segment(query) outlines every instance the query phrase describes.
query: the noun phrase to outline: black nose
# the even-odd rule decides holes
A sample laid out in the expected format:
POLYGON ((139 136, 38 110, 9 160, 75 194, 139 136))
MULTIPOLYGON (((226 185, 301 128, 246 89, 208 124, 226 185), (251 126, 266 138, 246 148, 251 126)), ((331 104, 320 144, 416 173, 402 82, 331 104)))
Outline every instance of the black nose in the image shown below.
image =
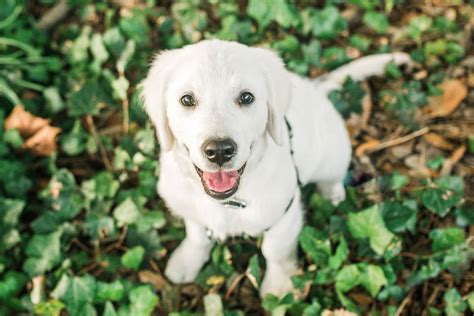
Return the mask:
POLYGON ((229 139, 212 139, 204 143, 203 148, 204 155, 212 162, 216 163, 221 166, 228 161, 234 156, 236 152, 237 146, 233 140, 229 139))

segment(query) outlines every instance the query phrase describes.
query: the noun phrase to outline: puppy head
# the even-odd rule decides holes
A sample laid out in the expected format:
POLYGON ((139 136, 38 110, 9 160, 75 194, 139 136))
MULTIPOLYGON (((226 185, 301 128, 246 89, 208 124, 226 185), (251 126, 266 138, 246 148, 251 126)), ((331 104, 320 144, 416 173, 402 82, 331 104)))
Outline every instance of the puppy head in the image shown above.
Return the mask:
POLYGON ((251 48, 238 43, 212 40, 161 53, 155 58, 148 75, 143 84, 143 97, 146 110, 156 127, 162 152, 170 151, 174 146, 182 146, 186 148, 200 178, 205 191, 214 198, 223 199, 230 197, 237 191, 240 177, 244 171, 246 163, 252 153, 252 145, 268 132, 275 143, 281 145, 283 140, 284 122, 283 117, 286 112, 289 99, 289 78, 281 59, 273 52, 259 48, 251 48))

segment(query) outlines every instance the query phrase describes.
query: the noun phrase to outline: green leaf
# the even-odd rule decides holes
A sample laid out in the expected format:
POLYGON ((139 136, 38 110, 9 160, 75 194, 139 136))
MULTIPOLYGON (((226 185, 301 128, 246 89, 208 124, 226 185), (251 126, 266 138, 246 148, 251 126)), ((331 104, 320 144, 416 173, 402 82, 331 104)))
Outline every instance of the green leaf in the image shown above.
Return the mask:
POLYGON ((106 302, 104 310, 102 316, 116 316, 118 315, 112 303, 110 302, 106 302))
POLYGON ((101 282, 97 282, 96 289, 94 297, 94 301, 98 302, 111 301, 121 301, 125 295, 125 288, 120 280, 116 280, 110 283, 101 282))
POLYGON ((134 270, 138 270, 142 262, 144 256, 145 250, 142 246, 136 246, 126 251, 124 255, 122 255, 121 260, 122 265, 127 268, 134 270))
POLYGON ((203 301, 204 301, 204 305, 205 315, 214 316, 224 316, 224 309, 221 297, 218 294, 212 293, 204 296, 203 301))
POLYGON ((310 10, 311 22, 311 30, 314 36, 321 39, 332 39, 335 37, 347 28, 347 23, 345 19, 340 15, 339 11, 336 7, 332 6, 327 6, 321 10, 310 10))
POLYGON ((52 299, 50 300, 45 302, 41 302, 35 305, 34 307, 34 311, 35 315, 54 316, 59 316, 61 315, 61 311, 65 308, 65 305, 60 301, 56 299, 52 299))
POLYGON ((439 251, 446 250, 456 245, 464 243, 465 239, 465 233, 462 229, 455 227, 452 227, 443 229, 442 228, 434 229, 429 233, 429 236, 432 241, 432 250, 436 252, 439 251))
POLYGON ((470 207, 467 205, 463 205, 457 209, 456 210, 455 215, 456 213, 456 224, 459 226, 463 227, 474 224, 474 209, 470 207))
POLYGON ((348 228, 354 238, 368 238, 372 249, 376 254, 382 255, 388 251, 399 251, 400 243, 397 237, 387 229, 381 215, 380 208, 376 205, 357 213, 350 213, 348 216, 348 228))
POLYGON ((344 293, 350 290, 360 284, 361 280, 361 274, 356 264, 353 264, 344 266, 341 270, 340 270, 336 276, 335 285, 336 290, 340 292, 344 293))
POLYGON ((250 0, 247 9, 247 14, 251 17, 258 21, 260 30, 264 29, 273 21, 275 21, 285 28, 296 25, 298 22, 298 17, 296 9, 285 0, 250 0))
POLYGON ((421 201, 425 207, 442 217, 444 217, 450 212, 451 208, 459 203, 462 199, 462 195, 454 193, 452 191, 441 188, 428 188, 420 193, 420 197, 421 201))
POLYGON ((80 277, 70 277, 65 274, 64 273, 60 280, 51 294, 51 296, 64 302, 69 313, 75 315, 89 315, 94 314, 94 309, 91 303, 93 302, 96 285, 95 278, 87 274, 80 277))
POLYGON ((114 217, 117 221, 119 227, 126 225, 135 223, 141 215, 134 201, 129 197, 128 197, 113 210, 114 217))
POLYGON ((98 64, 99 67, 102 63, 104 63, 109 58, 109 54, 104 44, 103 38, 101 34, 96 33, 92 35, 91 42, 91 47, 90 47, 92 54, 94 58, 94 62, 98 64))
POLYGON ((250 281, 254 287, 258 289, 261 282, 262 276, 262 271, 259 264, 258 258, 258 254, 255 254, 250 258, 249 263, 247 270, 247 275, 250 281))
POLYGON ((141 315, 146 316, 151 314, 157 305, 159 300, 157 295, 152 292, 149 286, 140 286, 130 291, 129 295, 130 305, 130 315, 141 315))
POLYGON ((362 100, 365 94, 359 83, 355 81, 348 77, 344 82, 342 89, 332 90, 334 91, 329 92, 328 96, 331 101, 334 105, 340 114, 341 113, 344 118, 348 118, 352 112, 361 114, 362 110, 362 100))
POLYGON ((96 81, 90 80, 77 91, 73 92, 68 95, 67 102, 69 115, 74 116, 89 115, 87 114, 93 115, 98 114, 98 104, 104 101, 103 93, 103 89, 100 84, 96 81))
POLYGON ((15 271, 8 271, 0 280, 0 302, 16 296, 23 289, 29 279, 23 274, 15 271))
POLYGON ((466 302, 463 301, 461 296, 457 290, 456 288, 450 288, 445 294, 443 299, 446 305, 445 306, 445 311, 447 316, 459 316, 464 315, 464 311, 466 310, 467 306, 466 302))
POLYGON ((27 244, 26 251, 28 258, 24 263, 23 270, 31 277, 41 274, 50 270, 56 266, 61 260, 61 246, 60 239, 62 234, 61 231, 57 231, 50 234, 40 235, 34 235, 27 244))
POLYGON ((467 299, 467 301, 470 309, 472 313, 473 311, 474 313, 474 291, 472 291, 468 294, 467 299))
POLYGON ((383 219, 386 224, 387 228, 391 231, 395 233, 403 232, 408 229, 409 231, 414 232, 415 228, 417 214, 418 212, 418 208, 415 200, 404 200, 402 203, 398 202, 383 202, 381 205, 383 219))
POLYGON ((18 149, 22 146, 24 142, 18 130, 16 129, 8 129, 10 130, 6 130, 3 134, 3 140, 8 144, 13 147, 13 148, 18 149))
POLYGON ((300 234, 299 240, 301 246, 305 253, 311 257, 315 264, 325 266, 331 254, 331 247, 330 242, 326 235, 320 231, 319 231, 314 228, 309 226, 305 226, 300 234))
POLYGON ((70 132, 61 136, 61 146, 63 150, 67 155, 74 156, 81 154, 86 148, 86 143, 88 135, 82 127, 80 121, 76 120, 72 129, 70 132))
POLYGON ((364 13, 363 20, 364 24, 371 29, 379 33, 383 33, 388 29, 389 23, 387 18, 384 14, 373 11, 368 11, 364 13))
POLYGON ((360 278, 360 282, 363 287, 366 288, 372 297, 376 297, 382 287, 388 283, 383 270, 380 266, 374 265, 368 265, 364 268, 360 278))
POLYGON ((349 253, 348 245, 347 244, 346 239, 342 236, 341 236, 339 244, 334 255, 329 258, 329 267, 334 270, 336 270, 347 260, 349 253))

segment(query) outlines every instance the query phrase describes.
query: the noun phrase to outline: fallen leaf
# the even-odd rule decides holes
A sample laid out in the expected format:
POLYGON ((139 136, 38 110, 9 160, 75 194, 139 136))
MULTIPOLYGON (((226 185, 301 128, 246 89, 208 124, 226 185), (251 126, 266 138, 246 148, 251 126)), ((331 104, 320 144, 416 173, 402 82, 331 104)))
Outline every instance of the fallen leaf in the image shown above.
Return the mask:
POLYGON ((458 80, 452 80, 442 83, 437 87, 443 91, 442 95, 429 98, 428 104, 425 108, 425 113, 430 117, 443 117, 448 115, 455 111, 455 110, 466 97, 467 95, 467 87, 462 81, 458 80))
POLYGON ((455 146, 442 136, 438 134, 431 132, 422 136, 425 141, 431 145, 437 148, 445 150, 450 150, 454 149, 455 146))
POLYGON ((40 129, 40 130, 31 137, 26 140, 22 147, 29 150, 35 154, 42 156, 46 156, 50 154, 56 150, 56 141, 55 139, 62 129, 48 125, 47 125, 40 129))
POLYGON ((142 270, 144 271, 140 271, 138 275, 139 277, 140 282, 145 283, 149 283, 153 285, 157 291, 161 291, 165 288, 170 286, 170 284, 161 274, 154 272, 150 270, 142 270))
POLYGON ((358 157, 365 155, 365 152, 376 147, 376 146, 380 144, 380 141, 375 139, 371 139, 358 146, 355 151, 355 155, 358 157))
POLYGON ((16 105, 9 116, 5 120, 4 125, 6 130, 11 129, 17 129, 22 137, 26 139, 21 148, 29 150, 34 154, 42 156, 46 156, 55 151, 57 146, 55 139, 62 129, 49 125, 49 120, 37 117, 26 111, 22 105, 16 105))
POLYGON ((454 166, 461 160, 464 155, 466 150, 466 146, 462 145, 452 152, 451 156, 444 160, 440 173, 441 176, 446 176, 450 175, 454 166))
POLYGON ((43 127, 49 124, 49 120, 34 116, 30 113, 26 111, 22 105, 16 105, 9 116, 5 120, 4 125, 6 130, 11 129, 17 129, 22 137, 25 138, 31 137, 33 135, 43 127))

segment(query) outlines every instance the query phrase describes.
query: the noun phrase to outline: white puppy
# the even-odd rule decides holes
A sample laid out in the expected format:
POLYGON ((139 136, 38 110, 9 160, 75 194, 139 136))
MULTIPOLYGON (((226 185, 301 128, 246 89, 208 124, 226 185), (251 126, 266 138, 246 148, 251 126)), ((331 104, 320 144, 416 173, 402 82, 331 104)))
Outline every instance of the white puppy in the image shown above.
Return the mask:
POLYGON ((183 218, 186 226, 186 238, 170 257, 165 274, 174 283, 192 282, 208 259, 215 240, 243 234, 254 236, 264 233, 262 252, 266 259, 267 270, 261 288, 262 297, 269 292, 280 296, 292 288, 290 277, 297 267, 296 253, 299 233, 303 224, 303 211, 298 183, 316 182, 323 195, 336 204, 345 198, 345 190, 342 182, 348 168, 351 156, 351 146, 344 122, 327 97, 328 92, 339 87, 349 74, 355 80, 383 73, 385 65, 392 60, 398 64, 409 62, 409 57, 401 53, 379 55, 362 58, 314 81, 302 78, 286 70, 281 59, 272 51, 260 48, 253 48, 234 42, 211 40, 164 52, 157 56, 143 85, 144 106, 156 128, 161 148, 158 192, 173 213, 183 218))

